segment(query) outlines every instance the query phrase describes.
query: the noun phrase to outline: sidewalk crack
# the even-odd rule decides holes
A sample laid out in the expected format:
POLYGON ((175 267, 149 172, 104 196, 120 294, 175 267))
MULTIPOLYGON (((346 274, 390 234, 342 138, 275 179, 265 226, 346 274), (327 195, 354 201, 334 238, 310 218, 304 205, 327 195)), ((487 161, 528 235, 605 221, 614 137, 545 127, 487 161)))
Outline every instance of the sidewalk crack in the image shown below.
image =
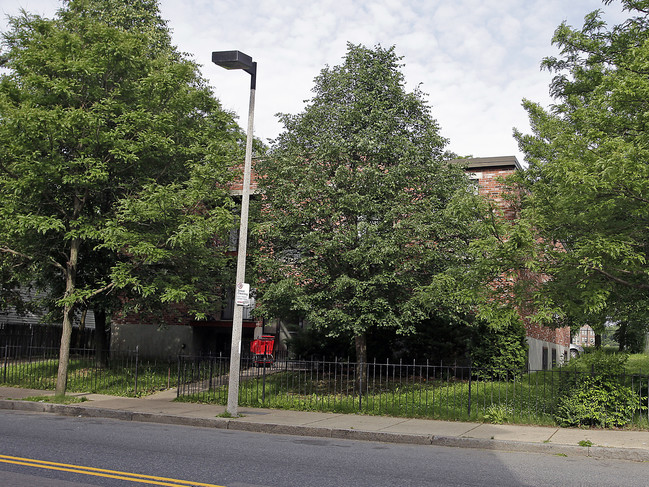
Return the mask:
POLYGON ((382 431, 388 428, 392 428, 392 427, 400 425, 406 423, 410 421, 410 419, 405 419, 403 420, 393 424, 389 424, 382 427, 378 429, 378 431, 382 431))
POLYGON ((549 442, 550 442, 554 435, 558 432, 560 428, 556 428, 552 434, 551 434, 547 440, 544 441, 549 442))
POLYGON ((462 437, 469 434, 470 433, 483 425, 483 423, 480 423, 475 426, 467 431, 459 435, 461 437, 462 437))

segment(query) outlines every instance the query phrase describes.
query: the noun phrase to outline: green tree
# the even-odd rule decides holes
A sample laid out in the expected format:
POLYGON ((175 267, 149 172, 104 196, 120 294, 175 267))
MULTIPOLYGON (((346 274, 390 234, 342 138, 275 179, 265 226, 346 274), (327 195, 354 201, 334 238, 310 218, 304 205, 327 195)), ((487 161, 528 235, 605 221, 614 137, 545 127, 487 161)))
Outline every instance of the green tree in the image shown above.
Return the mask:
POLYGON ((105 312, 115 305, 114 295, 144 310, 164 306, 201 316, 217 297, 226 258, 216 239, 227 234, 231 219, 225 187, 230 175, 227 169, 239 146, 240 134, 231 115, 223 111, 193 63, 172 48, 166 24, 160 18, 156 1, 70 0, 52 20, 25 13, 10 19, 10 28, 3 36, 2 58, 6 69, 0 80, 0 274, 14 279, 2 288, 11 288, 14 284, 31 285, 49 293, 62 317, 63 331, 56 394, 65 394, 72 318, 77 307, 93 302, 105 312))
POLYGON ((531 135, 514 132, 530 168, 518 175, 518 181, 524 189, 521 221, 533 231, 527 241, 529 249, 528 260, 535 271, 549 277, 529 294, 534 303, 537 316, 549 323, 586 322, 603 325, 607 318, 632 323, 649 323, 649 132, 647 128, 649 121, 649 2, 645 0, 622 0, 623 8, 630 13, 627 21, 608 29, 598 10, 587 15, 581 31, 564 24, 556 30, 553 41, 560 51, 559 56, 546 58, 542 66, 555 73, 550 88, 556 103, 547 110, 530 101, 524 101, 532 129, 531 135))
POLYGON ((315 80, 314 95, 301 114, 280 116, 286 130, 273 142, 269 157, 257 164, 263 191, 261 221, 256 229, 261 243, 260 282, 262 310, 271 316, 295 311, 306 317, 309 323, 333 336, 344 334, 353 337, 358 362, 367 361, 366 335, 376 328, 391 327, 401 333, 411 333, 415 324, 429 316, 417 299, 418 291, 440 272, 457 262, 470 237, 474 196, 462 168, 448 162, 450 155, 444 152, 445 142, 420 90, 406 91, 399 58, 393 48, 370 48, 349 44, 342 65, 324 68, 315 80))

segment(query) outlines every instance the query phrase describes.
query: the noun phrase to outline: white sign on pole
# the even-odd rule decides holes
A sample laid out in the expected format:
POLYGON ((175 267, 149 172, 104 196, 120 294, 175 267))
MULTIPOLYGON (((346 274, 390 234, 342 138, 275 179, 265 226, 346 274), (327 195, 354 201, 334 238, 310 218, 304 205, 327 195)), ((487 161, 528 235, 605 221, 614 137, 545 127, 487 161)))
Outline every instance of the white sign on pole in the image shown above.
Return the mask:
POLYGON ((239 306, 249 306, 250 302, 250 285, 247 283, 237 283, 236 289, 235 304, 239 306))

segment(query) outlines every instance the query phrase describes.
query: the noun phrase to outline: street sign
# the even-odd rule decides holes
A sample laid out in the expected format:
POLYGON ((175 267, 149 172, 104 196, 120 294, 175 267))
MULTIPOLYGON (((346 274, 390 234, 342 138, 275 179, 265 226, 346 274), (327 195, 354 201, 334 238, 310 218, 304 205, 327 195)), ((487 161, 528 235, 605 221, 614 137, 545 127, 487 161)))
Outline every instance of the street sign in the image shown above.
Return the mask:
POLYGON ((235 304, 239 306, 249 306, 250 302, 250 285, 246 283, 237 283, 236 289, 235 304))

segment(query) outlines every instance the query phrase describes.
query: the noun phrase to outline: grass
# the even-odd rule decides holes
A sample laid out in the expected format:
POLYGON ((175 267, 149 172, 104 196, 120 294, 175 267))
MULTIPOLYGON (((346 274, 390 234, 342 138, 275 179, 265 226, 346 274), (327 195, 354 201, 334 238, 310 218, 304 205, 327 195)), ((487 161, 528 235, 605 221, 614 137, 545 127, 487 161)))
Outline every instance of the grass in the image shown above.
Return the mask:
MULTIPOLYGON (((119 361, 111 362, 106 366, 101 366, 91 357, 72 357, 69 362, 67 392, 81 392, 133 397, 144 396, 168 388, 170 384, 171 369, 168 363, 158 363, 142 362, 138 364, 137 383, 136 378, 134 361, 119 361)), ((11 386, 45 390, 55 390, 58 367, 58 358, 33 358, 29 360, 12 361, 8 363, 6 368, 0 367, 0 383, 11 386)))
MULTIPOLYGON (((449 375, 429 377, 419 371, 400 378, 391 372, 364 384, 362 396, 358 394, 356 384, 345 375, 315 369, 291 370, 272 369, 264 376, 257 370, 257 376, 243 378, 240 384, 240 406, 356 414, 381 415, 463 421, 548 425, 556 424, 552 412, 567 380, 578 380, 579 376, 570 374, 590 372, 588 354, 559 369, 524 374, 507 381, 495 380, 461 379, 449 375)), ((138 365, 137 390, 135 384, 134 361, 114 361, 102 368, 91 358, 71 357, 67 391, 127 396, 141 396, 165 389, 176 382, 174 364, 141 361, 138 365)), ((4 369, 0 363, 0 383, 13 386, 54 391, 58 362, 54 357, 10 362, 4 369)), ((227 385, 207 387, 208 380, 203 380, 199 373, 187 387, 199 386, 208 389, 189 393, 181 390, 179 401, 208 403, 225 405, 227 401, 227 385)), ((647 396, 649 369, 649 355, 631 355, 626 364, 626 370, 630 373, 642 372, 644 376, 639 379, 628 376, 629 385, 643 397, 647 396)), ((645 414, 634 417, 633 424, 635 428, 649 428, 649 422, 645 414)), ((225 372, 210 370, 210 378, 218 377, 225 372)))
MULTIPOLYGON (((240 382, 240 396, 239 405, 244 406, 354 414, 385 415, 400 417, 427 418, 466 421, 488 421, 495 418, 493 404, 498 405, 497 422, 510 422, 532 424, 554 424, 550 413, 552 393, 538 384, 522 379, 510 382, 488 381, 463 381, 448 379, 425 381, 415 378, 409 384, 402 381, 387 381, 379 386, 375 385, 361 396, 351 394, 354 385, 349 381, 323 376, 316 380, 306 379, 298 372, 282 372, 266 376, 265 383, 261 377, 240 382)), ((178 401, 211 403, 224 405, 227 401, 227 385, 191 395, 181 395, 178 401)))
POLYGON ((63 404, 76 404, 86 402, 87 398, 83 397, 73 396, 65 395, 67 396, 31 396, 21 399, 27 401, 48 403, 63 404))
MULTIPOLYGON (((640 354, 626 354, 627 359, 625 366, 625 370, 627 374, 633 374, 649 376, 649 354, 638 353, 640 354)), ((612 350, 607 350, 603 352, 588 351, 580 357, 572 360, 569 363, 565 368, 569 370, 575 369, 584 372, 590 372, 590 368, 591 358, 598 353, 602 353, 608 356, 624 356, 625 354, 612 350)))
MULTIPOLYGON (((239 404, 245 406, 355 414, 384 415, 400 417, 429 418, 446 420, 545 425, 555 425, 554 412, 558 399, 569 384, 580 380, 580 373, 590 373, 589 359, 578 359, 571 362, 569 366, 521 375, 509 381, 487 380, 461 380, 450 377, 430 379, 411 375, 402 379, 384 378, 365 387, 360 397, 353 381, 322 372, 302 371, 272 371, 264 377, 259 376, 243 379, 239 387, 239 404)), ((649 357, 641 355, 630 359, 626 366, 627 373, 642 371, 645 377, 626 376, 626 382, 640 395, 646 398, 649 378, 649 357)), ((188 393, 182 392, 178 401, 227 404, 227 384, 205 390, 188 393)), ((634 428, 649 428, 648 416, 637 411, 631 422, 634 428)))
POLYGON ((630 354, 626 366, 627 371, 632 374, 649 375, 649 355, 645 354, 630 354))

